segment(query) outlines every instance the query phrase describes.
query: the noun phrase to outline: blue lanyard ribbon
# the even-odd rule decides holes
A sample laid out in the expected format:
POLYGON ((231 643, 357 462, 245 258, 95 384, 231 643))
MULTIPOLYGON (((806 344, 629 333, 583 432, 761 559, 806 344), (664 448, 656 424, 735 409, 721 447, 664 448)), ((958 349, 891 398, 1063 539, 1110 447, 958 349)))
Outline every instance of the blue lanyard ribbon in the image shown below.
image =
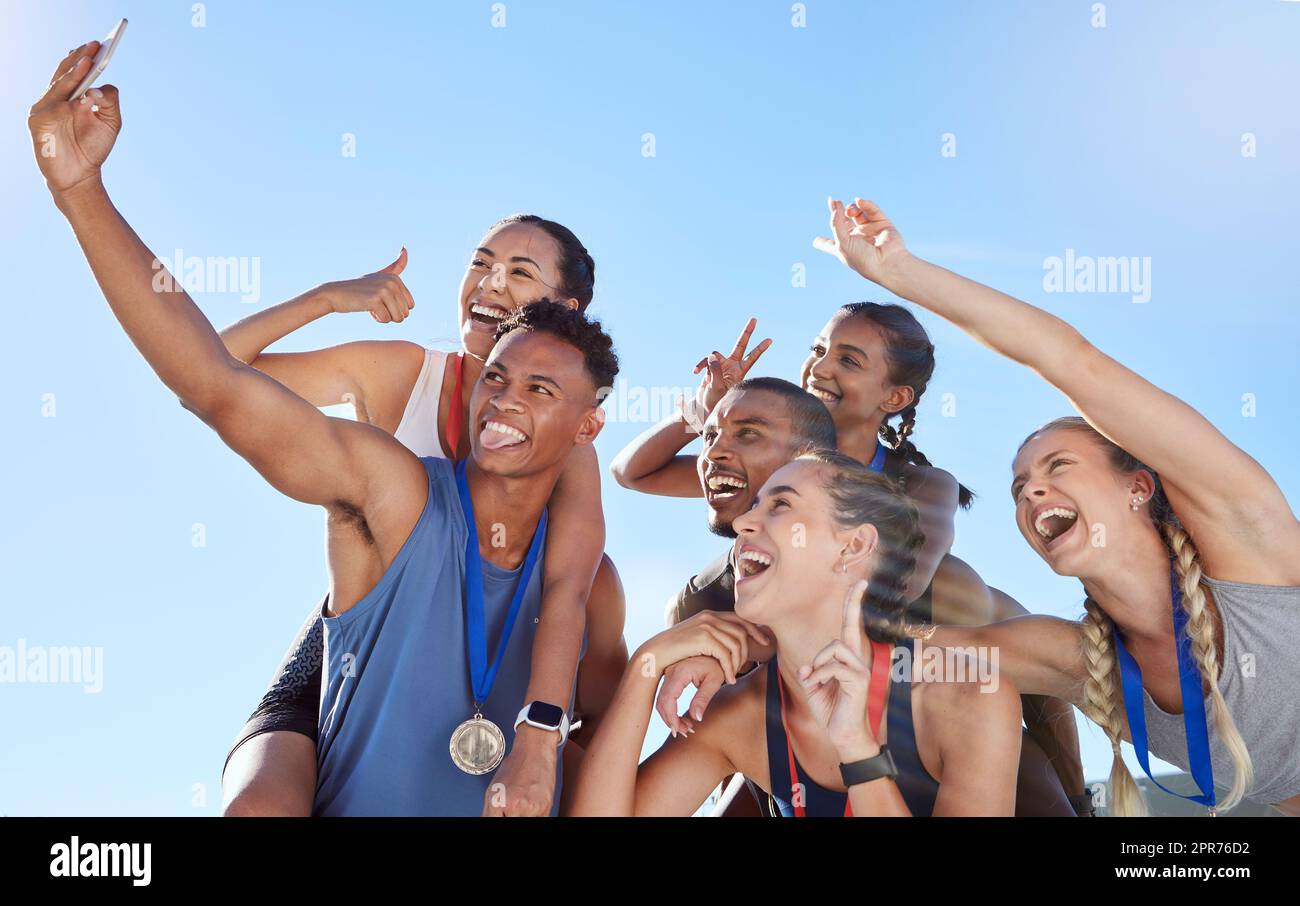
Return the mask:
POLYGON ((886 454, 886 447, 878 441, 876 447, 875 453, 868 467, 875 472, 883 472, 884 465, 886 454))
POLYGON ((1155 779, 1149 767, 1148 742, 1145 719, 1142 674, 1140 667, 1126 649, 1117 630, 1114 637, 1120 664, 1124 701, 1132 742, 1140 765, 1154 784, 1165 792, 1214 809, 1216 801, 1201 674, 1192 653, 1191 639, 1186 631, 1188 616, 1182 605, 1182 596, 1175 573, 1171 570, 1171 591, 1176 652, 1180 678, 1181 696, 1190 773, 1201 791, 1199 795, 1182 795, 1170 790, 1155 779))
POLYGON ((476 709, 486 702, 494 684, 531 576, 539 556, 547 522, 547 510, 543 510, 534 532, 506 618, 493 660, 488 663, 482 570, 473 505, 468 486, 466 472, 467 460, 463 460, 456 465, 456 480, 467 529, 465 556, 466 590, 465 598, 466 630, 472 687, 476 709))

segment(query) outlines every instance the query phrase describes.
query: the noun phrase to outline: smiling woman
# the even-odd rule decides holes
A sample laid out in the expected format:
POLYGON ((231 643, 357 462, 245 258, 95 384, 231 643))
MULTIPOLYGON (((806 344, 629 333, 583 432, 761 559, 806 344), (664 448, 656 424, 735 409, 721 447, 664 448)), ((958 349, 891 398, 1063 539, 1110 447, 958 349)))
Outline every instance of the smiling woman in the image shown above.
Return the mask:
MULTIPOLYGON (((463 350, 451 355, 404 341, 355 342, 307 353, 265 353, 267 346, 325 314, 367 311, 378 323, 401 323, 416 304, 401 278, 408 260, 405 248, 393 264, 361 278, 325 284, 294 299, 243 320, 221 332, 229 352, 320 406, 351 402, 359 418, 391 434, 418 455, 460 460, 469 454, 471 429, 489 454, 532 457, 529 426, 514 424, 509 412, 495 414, 490 423, 470 414, 470 397, 476 382, 506 382, 505 364, 486 374, 483 368, 505 320, 526 305, 546 299, 583 311, 592 302, 595 267, 586 249, 568 227, 532 214, 515 214, 492 224, 474 249, 460 285, 457 307, 463 350)), ((554 544, 547 544, 544 569, 544 628, 538 633, 529 700, 568 703, 585 628, 589 644, 577 682, 577 706, 589 729, 595 724, 627 655, 622 636, 623 606, 621 586, 611 561, 602 555, 604 532, 596 457, 591 445, 577 446, 559 482, 551 509, 554 544)), ((223 778, 227 814, 302 814, 310 810, 315 774, 322 648, 318 605, 289 651, 275 679, 234 743, 223 778)), ((563 398, 554 380, 527 374, 529 392, 563 398)), ((526 745, 513 750, 499 774, 505 778, 529 752, 526 745)), ((515 790, 526 790, 530 784, 516 773, 515 790)))
POLYGON ((976 629, 942 627, 934 635, 935 644, 1000 646, 1003 668, 1023 691, 1070 699, 1106 731, 1112 742, 1111 794, 1114 814, 1143 813, 1142 797, 1121 756, 1120 739, 1130 739, 1148 775, 1148 750, 1191 772, 1201 792, 1188 798, 1211 809, 1231 807, 1245 796, 1300 813, 1300 752, 1293 743, 1300 728, 1300 671, 1292 650, 1300 634, 1300 525, 1272 476, 1192 408, 1102 353, 1065 322, 1035 307, 914 257, 881 207, 859 198, 850 205, 829 201, 832 236, 813 243, 882 287, 953 322, 985 345, 1033 370, 1069 397, 1083 417, 1053 421, 1023 442, 1013 465, 1017 526, 1033 550, 1058 574, 1081 578, 1087 597, 1085 618, 1077 624, 1046 617, 1026 617, 976 629))

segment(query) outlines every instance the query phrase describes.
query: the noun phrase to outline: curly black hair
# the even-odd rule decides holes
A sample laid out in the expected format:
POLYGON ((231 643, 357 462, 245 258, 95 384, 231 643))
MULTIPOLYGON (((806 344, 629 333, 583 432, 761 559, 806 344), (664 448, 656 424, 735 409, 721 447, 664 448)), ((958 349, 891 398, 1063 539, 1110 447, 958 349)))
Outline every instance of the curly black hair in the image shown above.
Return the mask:
POLYGON ((613 390, 613 383, 619 369, 618 358, 613 348, 611 337, 604 331, 600 322, 568 306, 544 298, 523 306, 499 324, 495 333, 495 340, 499 342, 506 335, 518 330, 546 332, 571 345, 583 353, 585 369, 597 388, 597 399, 600 403, 613 390))

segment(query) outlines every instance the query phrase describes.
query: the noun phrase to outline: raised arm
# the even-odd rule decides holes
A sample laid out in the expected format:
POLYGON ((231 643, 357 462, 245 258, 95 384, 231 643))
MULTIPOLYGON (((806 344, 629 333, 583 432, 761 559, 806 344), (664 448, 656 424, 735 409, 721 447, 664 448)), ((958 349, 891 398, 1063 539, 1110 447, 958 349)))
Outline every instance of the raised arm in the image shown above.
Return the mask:
MULTIPOLYGON (((621 487, 659 496, 702 497, 703 493, 696 470, 696 457, 677 454, 697 438, 699 425, 689 426, 683 413, 675 413, 641 434, 618 454, 611 466, 611 473, 621 487)), ((693 404, 700 425, 729 388, 743 379, 772 341, 766 338, 747 354, 748 343, 756 325, 756 319, 750 318, 729 355, 725 357, 716 350, 695 366, 694 373, 703 375, 693 404)))
POLYGON ((1194 409, 1101 352, 1066 322, 1040 309, 909 254, 896 227, 875 203, 857 198, 849 207, 830 200, 832 238, 818 238, 815 246, 839 258, 864 277, 954 323, 984 345, 1033 370, 1064 393, 1093 428, 1159 472, 1173 504, 1207 556, 1246 561, 1253 566, 1291 564, 1300 545, 1300 527, 1279 487, 1261 465, 1232 443, 1194 409))
POLYGON ((327 417, 274 381, 233 358, 196 305, 174 281, 159 279, 158 261, 113 206, 100 179, 100 167, 109 154, 121 125, 117 90, 111 86, 93 90, 88 103, 70 102, 67 97, 88 68, 93 42, 65 58, 48 90, 28 117, 39 164, 57 205, 68 219, 115 317, 160 379, 275 487, 294 499, 330 506, 340 503, 361 509, 377 528, 414 522, 424 498, 389 490, 419 488, 424 481, 422 464, 399 444, 373 428, 327 417))
POLYGON ((358 341, 318 350, 293 353, 264 353, 266 347, 327 314, 366 311, 379 323, 401 323, 415 304, 400 276, 408 260, 404 247, 396 261, 379 270, 355 279, 326 283, 290 300, 244 318, 220 332, 228 351, 236 358, 266 373, 317 407, 349 402, 356 407, 359 419, 394 433, 408 396, 423 363, 424 347, 405 341, 358 341))

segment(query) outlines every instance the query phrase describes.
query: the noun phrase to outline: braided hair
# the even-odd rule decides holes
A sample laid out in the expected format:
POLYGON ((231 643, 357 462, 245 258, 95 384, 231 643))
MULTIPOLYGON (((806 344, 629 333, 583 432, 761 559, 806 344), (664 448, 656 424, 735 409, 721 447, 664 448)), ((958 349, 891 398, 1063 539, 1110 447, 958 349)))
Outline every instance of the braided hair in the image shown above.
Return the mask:
MULTIPOLYGON (((1193 540, 1178 518, 1155 471, 1096 431, 1086 420, 1075 416, 1053 420, 1025 440, 1049 430, 1072 430, 1088 434, 1107 451, 1113 469, 1123 475, 1145 470, 1154 477, 1154 490, 1148 506, 1151 518, 1169 551, 1182 596, 1182 606, 1188 617, 1186 628, 1201 677, 1211 689, 1211 728, 1231 756, 1234 772, 1228 795, 1218 806, 1227 810, 1238 803, 1253 780, 1253 761, 1218 685, 1222 667, 1218 657, 1214 627, 1209 615, 1203 586, 1203 569, 1193 540)), ((1121 678, 1114 643, 1114 623, 1091 597, 1086 599, 1083 621, 1084 654, 1088 675, 1084 689, 1084 714, 1104 729, 1111 742, 1113 757, 1110 779, 1113 815, 1142 815, 1147 813, 1142 795, 1121 756, 1120 742, 1122 730, 1120 715, 1124 706, 1121 678)))
MULTIPOLYGON (((888 378, 894 385, 912 387, 913 401, 897 414, 900 420, 897 428, 890 424, 891 416, 887 417, 879 429, 879 437, 894 455, 890 457, 896 469, 899 462, 932 468, 932 464, 910 439, 916 428, 917 406, 926 389, 935 369, 934 347, 926 331, 907 308, 899 305, 868 302, 856 302, 841 306, 840 310, 848 316, 865 319, 879 328, 884 341, 888 365, 888 378)), ((959 504, 964 510, 971 506, 975 495, 970 489, 959 484, 959 504)))
POLYGON ((879 534, 876 563, 868 582, 863 609, 864 630, 873 641, 894 641, 910 634, 903 616, 909 603, 906 591, 925 537, 920 528, 917 508, 897 482, 872 470, 854 458, 834 450, 815 450, 797 456, 795 461, 808 460, 825 465, 824 486, 834 506, 834 518, 843 528, 871 523, 879 534))

